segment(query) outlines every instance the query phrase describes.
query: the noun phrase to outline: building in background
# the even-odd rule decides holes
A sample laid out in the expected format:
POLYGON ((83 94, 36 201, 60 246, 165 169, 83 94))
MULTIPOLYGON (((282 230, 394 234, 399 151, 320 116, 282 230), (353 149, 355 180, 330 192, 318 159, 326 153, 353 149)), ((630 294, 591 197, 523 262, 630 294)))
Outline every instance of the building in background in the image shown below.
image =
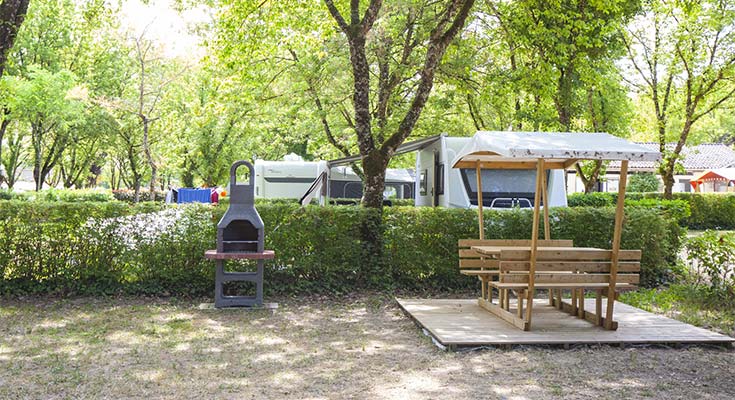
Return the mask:
MULTIPOLYGON (((708 170, 717 170, 735 167, 735 152, 729 145, 718 143, 706 143, 698 145, 684 147, 679 163, 683 167, 682 171, 674 176, 675 182, 672 188, 673 192, 694 192, 692 181, 708 170)), ((613 161, 608 164, 606 172, 599 183, 599 191, 616 192, 618 187, 620 168, 620 162, 613 161)), ((657 163, 645 161, 630 161, 629 166, 629 173, 653 173, 658 175, 657 163)), ((584 186, 574 170, 568 170, 567 188, 569 193, 584 191, 584 186)), ((660 144, 650 142, 640 144, 653 150, 658 150, 660 144)), ((667 149, 673 150, 675 143, 668 143, 667 149)), ((716 191, 714 190, 701 190, 705 191, 716 191)))

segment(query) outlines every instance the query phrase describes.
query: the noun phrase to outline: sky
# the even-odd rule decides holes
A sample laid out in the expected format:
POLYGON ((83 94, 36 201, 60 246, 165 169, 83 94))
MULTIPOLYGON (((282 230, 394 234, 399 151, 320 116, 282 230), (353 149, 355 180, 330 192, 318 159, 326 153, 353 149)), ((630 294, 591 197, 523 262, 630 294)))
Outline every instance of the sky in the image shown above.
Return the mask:
POLYGON ((174 0, 150 0, 145 4, 139 0, 124 0, 122 6, 122 15, 121 28, 138 36, 146 29, 146 37, 162 45, 166 57, 199 57, 203 56, 203 50, 198 45, 199 37, 191 31, 192 25, 207 21, 211 18, 209 9, 203 6, 181 12, 174 10, 174 0))

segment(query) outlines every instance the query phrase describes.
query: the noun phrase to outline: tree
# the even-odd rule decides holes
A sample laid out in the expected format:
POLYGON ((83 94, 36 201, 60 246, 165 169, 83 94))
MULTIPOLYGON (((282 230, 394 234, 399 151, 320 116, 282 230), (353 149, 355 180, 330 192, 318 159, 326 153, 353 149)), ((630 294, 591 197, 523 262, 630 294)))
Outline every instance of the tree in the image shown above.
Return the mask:
POLYGON ((657 192, 660 184, 658 177, 653 173, 637 173, 631 175, 630 179, 630 183, 628 184, 627 189, 630 192, 657 192))
POLYGON ((665 155, 659 169, 664 185, 664 196, 671 198, 676 167, 694 126, 699 120, 725 105, 735 96, 735 86, 732 81, 735 76, 735 10, 729 2, 714 0, 690 1, 682 0, 670 1, 650 0, 645 2, 644 14, 629 26, 626 35, 626 45, 632 70, 636 72, 639 79, 628 82, 650 101, 650 108, 655 116, 655 130, 660 151, 665 155), (673 138, 674 147, 669 149, 666 145, 673 138))
POLYGON ((19 30, 25 18, 29 3, 29 0, 3 0, 0 4, 0 78, 2 78, 5 68, 9 51, 13 46, 19 30))
POLYGON ((415 27, 411 8, 407 9, 406 26, 398 51, 399 65, 391 69, 391 61, 394 49, 380 47, 391 43, 378 32, 373 37, 386 40, 376 44, 379 52, 384 52, 384 57, 378 58, 376 66, 379 72, 377 96, 370 91, 371 64, 368 59, 366 49, 369 44, 368 35, 381 14, 382 0, 371 0, 361 17, 360 1, 351 1, 347 21, 332 0, 324 0, 329 12, 348 42, 353 80, 352 94, 354 129, 358 142, 365 177, 362 203, 367 207, 382 208, 386 169, 398 146, 408 138, 416 124, 430 94, 437 68, 454 37, 462 30, 475 0, 453 0, 445 2, 442 7, 433 7, 423 4, 422 12, 437 11, 432 19, 434 23, 425 41, 426 49, 422 66, 417 71, 403 68, 405 63, 421 40, 413 37, 415 27), (388 116, 389 103, 395 95, 399 83, 413 76, 417 77, 415 88, 409 95, 412 99, 407 110, 396 127, 389 131, 388 116), (375 114, 371 113, 371 96, 377 105, 375 114), (373 115, 377 121, 377 129, 373 129, 373 115))
POLYGON ((76 84, 74 75, 67 71, 52 73, 43 69, 33 68, 27 79, 21 78, 16 80, 17 96, 12 105, 12 115, 30 125, 32 152, 33 173, 37 191, 41 189, 49 174, 59 161, 65 148, 70 144, 70 134, 69 127, 80 118, 84 110, 84 106, 75 93, 76 84))
MULTIPOLYGON (((29 3, 29 0, 3 0, 0 4, 0 80, 4 73, 9 51, 13 47, 18 32, 25 18, 29 3)), ((2 160, 2 144, 5 133, 10 121, 7 117, 8 112, 7 108, 2 110, 3 117, 0 123, 0 160, 2 160)), ((0 184, 5 178, 1 170, 0 173, 0 184)), ((12 182, 8 181, 9 186, 12 186, 12 182)), ((13 182, 14 178, 10 177, 13 182)))

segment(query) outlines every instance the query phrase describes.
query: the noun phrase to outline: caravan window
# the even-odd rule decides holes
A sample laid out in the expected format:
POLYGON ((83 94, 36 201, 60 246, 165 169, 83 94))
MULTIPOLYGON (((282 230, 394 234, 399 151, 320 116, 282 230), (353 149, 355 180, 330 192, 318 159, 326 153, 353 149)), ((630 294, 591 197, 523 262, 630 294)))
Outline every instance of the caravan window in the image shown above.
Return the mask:
MULTIPOLYGON (((481 171, 483 195, 483 206, 499 208, 522 207, 532 207, 535 194, 536 174, 536 170, 508 170, 484 169, 481 171)), ((465 188, 472 205, 477 205, 477 182, 475 169, 460 169, 465 188)))

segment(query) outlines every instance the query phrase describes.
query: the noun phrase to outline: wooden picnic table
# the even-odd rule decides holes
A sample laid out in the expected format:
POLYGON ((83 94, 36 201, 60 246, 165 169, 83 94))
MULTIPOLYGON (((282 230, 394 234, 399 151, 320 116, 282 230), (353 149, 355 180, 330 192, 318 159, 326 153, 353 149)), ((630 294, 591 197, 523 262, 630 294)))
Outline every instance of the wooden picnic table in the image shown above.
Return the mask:
POLYGON ((529 321, 523 318, 523 304, 525 299, 530 310, 536 288, 548 290, 549 304, 601 326, 606 319, 610 321, 608 329, 615 329, 617 325, 612 319, 612 311, 603 317, 601 299, 604 294, 609 298, 608 302, 613 302, 617 289, 629 287, 639 282, 640 261, 641 250, 619 250, 616 255, 612 250, 590 247, 552 246, 538 246, 534 252, 532 246, 526 245, 472 245, 471 250, 481 257, 487 257, 488 261, 481 265, 489 267, 478 271, 463 271, 469 275, 478 275, 483 282, 482 298, 478 299, 480 306, 523 330, 531 329, 529 321), (595 311, 584 310, 585 290, 592 290, 596 293, 595 311), (515 316, 510 310, 509 291, 515 292, 517 300, 515 316), (571 290, 571 303, 562 302, 562 290, 571 290), (498 303, 493 303, 493 289, 498 291, 498 303), (497 276, 497 280, 492 280, 491 276, 497 276))

